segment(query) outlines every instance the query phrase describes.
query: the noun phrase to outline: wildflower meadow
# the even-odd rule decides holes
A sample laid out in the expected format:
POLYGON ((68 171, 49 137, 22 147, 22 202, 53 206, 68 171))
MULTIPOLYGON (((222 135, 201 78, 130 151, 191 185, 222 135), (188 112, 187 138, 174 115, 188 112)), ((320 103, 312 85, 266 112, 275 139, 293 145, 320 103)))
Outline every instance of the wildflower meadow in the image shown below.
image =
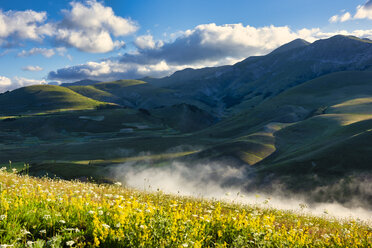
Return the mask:
POLYGON ((266 208, 254 205, 240 205, 212 200, 176 196, 157 192, 153 193, 126 188, 119 183, 111 185, 103 185, 45 178, 35 178, 1 170, 0 175, 0 247, 146 247, 371 247, 372 239, 372 229, 369 224, 354 220, 340 220, 266 208))

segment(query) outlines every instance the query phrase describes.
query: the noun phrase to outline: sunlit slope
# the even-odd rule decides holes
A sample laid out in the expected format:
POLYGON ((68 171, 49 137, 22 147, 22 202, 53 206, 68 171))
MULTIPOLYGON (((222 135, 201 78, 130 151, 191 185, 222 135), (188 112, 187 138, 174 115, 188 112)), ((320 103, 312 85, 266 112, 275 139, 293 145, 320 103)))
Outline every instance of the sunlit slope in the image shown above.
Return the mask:
MULTIPOLYGON (((256 108, 248 109, 242 113, 227 119, 197 134, 199 136, 212 137, 225 140, 223 147, 219 151, 225 155, 228 151, 237 156, 250 164, 254 161, 258 162, 265 158, 273 152, 286 154, 295 158, 300 145, 303 149, 313 150, 312 143, 316 148, 327 144, 320 144, 318 139, 325 140, 325 130, 332 130, 327 133, 329 141, 333 141, 334 132, 347 125, 372 118, 372 111, 369 107, 372 94, 372 72, 340 72, 327 75, 302 84, 260 104, 256 108), (287 138, 280 139, 289 141, 286 143, 277 141, 279 133, 283 134, 297 127, 301 127, 301 131, 287 138), (266 135, 262 148, 262 138, 245 140, 241 137, 260 137, 254 134, 266 135), (260 155, 263 151, 265 156, 260 155), (258 144, 253 146, 252 142, 258 144), (288 146, 293 143, 297 145, 288 146), (279 147, 281 151, 276 151, 279 147), (284 129, 287 125, 291 126, 284 129)), ((338 135, 348 137, 359 132, 340 130, 338 135)))
POLYGON ((68 88, 84 96, 100 101, 107 101, 111 100, 112 97, 114 97, 111 93, 101 90, 91 85, 86 85, 88 86, 69 86, 68 88))
POLYGON ((126 92, 128 87, 133 86, 139 85, 146 84, 146 82, 138 80, 119 80, 107 82, 97 83, 90 85, 84 85, 72 86, 64 85, 67 87, 76 92, 85 96, 96 100, 109 102, 113 102, 125 105, 129 104, 125 102, 125 99, 121 99, 121 96, 126 92))
POLYGON ((107 105, 106 103, 100 102, 81 95, 67 88, 53 85, 34 85, 17 89, 13 91, 4 93, 0 95, 0 114, 5 115, 11 115, 31 113, 37 113, 46 111, 67 110, 92 109, 100 106, 107 105))
POLYGON ((238 136, 242 133, 248 133, 260 129, 265 125, 272 122, 287 123, 292 123, 297 122, 318 114, 322 114, 330 107, 350 100, 372 96, 372 72, 341 72, 329 74, 307 82, 301 85, 288 90, 274 97, 263 102, 256 107, 246 109, 242 113, 238 114, 219 123, 215 127, 205 131, 207 133, 214 133, 221 137, 238 136))

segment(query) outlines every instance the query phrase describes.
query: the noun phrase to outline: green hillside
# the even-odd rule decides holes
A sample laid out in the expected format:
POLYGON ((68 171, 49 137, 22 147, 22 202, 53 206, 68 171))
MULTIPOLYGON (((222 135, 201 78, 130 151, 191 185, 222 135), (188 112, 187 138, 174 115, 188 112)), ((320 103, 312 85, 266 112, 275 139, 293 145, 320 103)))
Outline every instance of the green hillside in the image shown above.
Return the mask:
POLYGON ((69 86, 68 88, 84 96, 100 101, 105 101, 109 100, 114 97, 112 94, 103 90, 101 90, 97 88, 92 85, 88 85, 86 86, 69 86))
POLYGON ((55 111, 64 110, 92 109, 97 107, 107 105, 107 103, 105 103, 90 99, 75 92, 70 89, 63 87, 51 85, 34 85, 17 89, 13 91, 4 93, 0 95, 0 115, 11 115, 26 114, 55 111))

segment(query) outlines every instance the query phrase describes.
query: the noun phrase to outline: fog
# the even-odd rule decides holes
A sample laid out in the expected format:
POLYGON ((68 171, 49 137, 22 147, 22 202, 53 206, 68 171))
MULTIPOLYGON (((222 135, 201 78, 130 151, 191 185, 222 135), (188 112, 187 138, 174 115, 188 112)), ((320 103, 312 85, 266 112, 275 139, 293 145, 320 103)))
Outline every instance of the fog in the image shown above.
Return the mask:
MULTIPOLYGON (((207 163, 189 166, 187 163, 174 162, 167 166, 156 167, 150 166, 146 166, 130 163, 126 163, 117 167, 112 171, 116 179, 128 186, 142 190, 151 191, 159 191, 184 196, 192 196, 201 198, 218 200, 242 204, 255 204, 263 207, 287 210, 291 210, 302 213, 340 218, 349 218, 358 219, 372 223, 372 211, 359 207, 346 207, 338 203, 310 203, 306 201, 306 197, 300 194, 288 196, 288 192, 281 192, 279 185, 277 190, 271 194, 259 192, 251 192, 245 187, 247 180, 243 169, 236 167, 220 163, 207 163)), ((360 206, 360 204, 356 204, 353 206, 360 206)))

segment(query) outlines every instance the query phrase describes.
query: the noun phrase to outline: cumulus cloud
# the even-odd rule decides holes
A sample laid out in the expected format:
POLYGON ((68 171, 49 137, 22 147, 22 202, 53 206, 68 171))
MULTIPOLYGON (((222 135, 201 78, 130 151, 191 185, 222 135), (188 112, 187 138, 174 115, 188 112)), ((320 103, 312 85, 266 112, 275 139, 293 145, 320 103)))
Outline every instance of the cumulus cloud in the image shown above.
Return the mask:
POLYGON ((139 49, 139 54, 125 54, 121 59, 122 62, 134 62, 142 64, 146 63, 150 64, 165 60, 168 64, 175 65, 191 64, 218 61, 222 64, 228 61, 237 61, 248 56, 264 54, 283 44, 300 37, 305 38, 312 39, 312 34, 318 31, 317 29, 310 29, 294 32, 287 26, 278 27, 274 26, 269 26, 258 28, 247 25, 235 24, 218 25, 211 23, 196 26, 194 29, 184 31, 180 36, 173 41, 167 43, 159 42, 160 46, 156 46, 151 36, 140 37, 134 42, 139 49))
POLYGON ((24 57, 28 56, 37 55, 39 54, 44 56, 45 57, 49 58, 53 56, 55 53, 54 49, 40 48, 33 48, 27 51, 25 50, 23 50, 16 56, 20 57, 24 57))
POLYGON ((366 4, 362 5, 360 5, 357 7, 357 11, 354 17, 356 19, 368 19, 372 20, 372 0, 369 0, 366 4))
POLYGON ((22 11, 8 11, 4 12, 0 9, 0 44, 5 45, 9 45, 18 41, 19 40, 26 39, 40 41, 46 36, 51 36, 53 33, 53 28, 51 24, 45 23, 46 19, 46 12, 38 12, 30 10, 22 11))
POLYGON ((364 5, 359 5, 357 6, 355 15, 353 16, 348 12, 347 12, 342 15, 335 15, 330 18, 329 21, 331 23, 343 22, 351 20, 360 19, 368 19, 372 20, 372 0, 368 0, 364 5))
POLYGON ((95 0, 87 0, 83 2, 74 1, 70 2, 71 8, 68 10, 63 10, 63 20, 54 22, 47 22, 47 16, 46 12, 37 12, 32 10, 20 11, 10 11, 4 12, 0 10, 0 45, 4 47, 8 46, 18 45, 21 40, 27 39, 41 42, 47 35, 62 46, 73 47, 85 52, 98 53, 105 53, 124 46, 125 42, 112 37, 120 37, 134 33, 138 29, 138 25, 133 21, 116 15, 112 9, 95 0))
POLYGON ((12 83, 10 79, 6 77, 2 76, 0 76, 0 90, 2 87, 6 87, 11 85, 12 83))
POLYGON ((161 61, 157 63, 151 64, 145 64, 143 65, 135 63, 122 63, 117 61, 109 60, 99 62, 89 62, 85 64, 78 65, 59 69, 58 70, 49 72, 48 79, 52 80, 71 81, 88 78, 103 81, 120 79, 125 78, 138 78, 150 75, 156 77, 165 76, 172 72, 189 67, 189 65, 176 66, 168 65, 165 61, 161 61))
POLYGON ((288 26, 280 27, 272 26, 257 28, 240 24, 219 25, 213 24, 198 25, 193 29, 182 32, 175 40, 169 42, 155 41, 151 35, 139 36, 134 42, 138 49, 135 53, 128 53, 116 58, 112 58, 99 62, 88 62, 88 63, 60 69, 49 73, 48 78, 52 80, 77 80, 87 78, 99 80, 111 80, 125 78, 140 78, 146 76, 159 77, 169 75, 175 71, 190 67, 195 68, 228 64, 233 64, 249 56, 266 54, 279 46, 298 38, 304 39, 310 42, 320 39, 327 38, 338 34, 347 35, 352 35, 364 38, 372 38, 372 30, 357 30, 350 32, 342 30, 330 33, 323 32, 318 28, 293 31, 288 26))
POLYGON ((112 8, 104 6, 100 3, 93 0, 82 3, 78 2, 71 2, 71 10, 63 10, 64 18, 58 25, 56 33, 56 40, 65 45, 74 47, 82 51, 94 53, 105 53, 121 47, 125 45, 124 41, 117 40, 113 40, 112 36, 118 37, 130 34, 136 31, 138 27, 132 20, 123 18, 115 15, 112 8))
POLYGON ((38 66, 25 66, 27 67, 23 67, 22 70, 27 71, 42 71, 43 69, 42 67, 38 66))
POLYGON ((152 49, 163 46, 163 42, 161 41, 159 41, 155 42, 152 36, 153 35, 142 35, 144 36, 139 36, 135 39, 134 43, 137 48, 141 50, 152 49))
POLYGON ((347 12, 345 13, 344 14, 339 16, 340 15, 335 15, 330 18, 329 21, 329 22, 333 23, 340 22, 344 22, 352 19, 351 13, 347 12))
POLYGON ((0 76, 0 93, 10 90, 26 86, 40 84, 46 84, 46 82, 45 80, 41 80, 29 79, 21 77, 14 77, 11 79, 4 76, 0 76))

